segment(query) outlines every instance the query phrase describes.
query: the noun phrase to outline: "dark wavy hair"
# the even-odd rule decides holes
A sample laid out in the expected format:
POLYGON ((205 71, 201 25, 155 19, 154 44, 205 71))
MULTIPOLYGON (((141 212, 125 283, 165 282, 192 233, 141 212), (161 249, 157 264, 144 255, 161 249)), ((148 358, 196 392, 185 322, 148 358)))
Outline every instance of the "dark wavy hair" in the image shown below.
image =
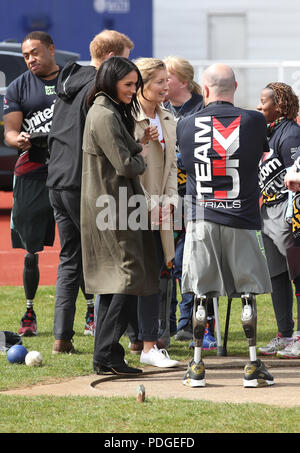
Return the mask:
POLYGON ((289 120, 293 120, 295 121, 298 115, 299 107, 299 100, 297 95, 293 91, 292 87, 282 82, 270 82, 265 88, 272 90, 273 94, 273 98, 274 102, 278 108, 281 115, 285 117, 289 120))
POLYGON ((114 101, 116 102, 116 106, 129 133, 133 136, 134 134, 135 121, 133 115, 139 113, 139 104, 135 93, 133 96, 130 104, 126 104, 122 102, 118 102, 117 93, 117 82, 124 78, 128 74, 133 71, 136 71, 138 78, 136 86, 136 90, 143 89, 144 84, 139 70, 135 64, 127 58, 118 56, 112 56, 103 62, 97 72, 94 86, 88 95, 87 100, 88 106, 91 106, 98 95, 106 95, 114 101))

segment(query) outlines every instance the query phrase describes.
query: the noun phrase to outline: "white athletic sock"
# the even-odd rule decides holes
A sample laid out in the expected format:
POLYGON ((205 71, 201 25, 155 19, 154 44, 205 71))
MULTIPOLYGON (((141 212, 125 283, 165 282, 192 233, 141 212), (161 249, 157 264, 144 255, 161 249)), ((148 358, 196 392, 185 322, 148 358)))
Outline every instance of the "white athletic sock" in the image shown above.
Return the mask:
POLYGON ((256 347, 257 346, 251 346, 249 347, 250 361, 255 361, 257 360, 256 347))
POLYGON ((199 364, 201 360, 201 347, 196 347, 195 345, 194 350, 194 362, 197 364, 199 364))

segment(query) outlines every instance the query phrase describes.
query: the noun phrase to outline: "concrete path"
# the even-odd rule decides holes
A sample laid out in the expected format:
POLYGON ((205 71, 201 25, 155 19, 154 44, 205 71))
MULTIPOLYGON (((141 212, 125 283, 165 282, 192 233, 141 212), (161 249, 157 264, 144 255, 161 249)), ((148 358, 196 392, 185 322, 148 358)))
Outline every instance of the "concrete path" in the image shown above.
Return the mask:
POLYGON ((160 369, 152 367, 145 367, 143 375, 133 378, 121 378, 117 376, 98 376, 94 374, 87 376, 72 379, 59 383, 43 384, 25 388, 1 392, 1 394, 8 394, 32 396, 37 395, 53 395, 57 396, 74 395, 97 397, 101 396, 106 397, 116 396, 131 397, 136 397, 138 384, 143 384, 146 390, 146 398, 179 398, 197 400, 205 400, 215 402, 242 403, 257 403, 287 407, 300 406, 300 360, 283 360, 271 358, 264 358, 264 362, 274 378, 275 384, 270 387, 247 389, 243 387, 243 368, 247 359, 239 357, 235 358, 229 357, 213 357, 209 356, 204 359, 206 370, 206 388, 188 388, 181 383, 187 364, 171 369, 160 369))

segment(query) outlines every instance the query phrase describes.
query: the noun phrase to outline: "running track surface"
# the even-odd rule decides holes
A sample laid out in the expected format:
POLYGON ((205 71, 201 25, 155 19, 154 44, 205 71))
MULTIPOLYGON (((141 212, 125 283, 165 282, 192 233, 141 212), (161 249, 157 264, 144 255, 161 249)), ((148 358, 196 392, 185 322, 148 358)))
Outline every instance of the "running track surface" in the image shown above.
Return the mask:
MULTIPOLYGON (((24 258, 26 251, 19 249, 12 249, 10 235, 10 215, 12 204, 12 192, 8 192, 0 191, 0 286, 12 285, 19 286, 23 286, 22 278, 24 258)), ((56 235, 54 245, 53 247, 45 247, 44 251, 39 253, 40 285, 55 285, 56 281, 57 268, 59 261, 59 253, 60 247, 58 233, 56 229, 56 235)))

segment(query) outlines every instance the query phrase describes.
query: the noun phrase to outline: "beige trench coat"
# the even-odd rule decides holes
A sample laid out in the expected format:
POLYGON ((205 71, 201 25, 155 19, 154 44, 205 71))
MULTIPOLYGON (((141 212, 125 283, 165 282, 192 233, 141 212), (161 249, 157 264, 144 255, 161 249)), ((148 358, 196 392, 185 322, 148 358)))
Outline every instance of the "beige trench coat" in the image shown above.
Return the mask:
MULTIPOLYGON (((147 165, 147 169, 140 177, 141 182, 148 202, 148 209, 150 209, 150 195, 165 195, 169 197, 171 202, 176 208, 178 201, 177 178, 176 138, 176 122, 173 116, 168 110, 158 107, 158 111, 165 143, 165 152, 158 141, 150 141, 148 145, 149 151, 145 159, 147 165)), ((173 229, 171 224, 171 228, 167 230, 160 228, 160 233, 166 265, 174 258, 175 253, 173 229)), ((137 139, 143 138, 145 128, 151 123, 141 108, 136 120, 136 124, 135 135, 137 139)))
POLYGON ((86 291, 93 294, 111 294, 150 295, 158 291, 158 284, 157 279, 158 271, 153 263, 156 263, 155 246, 151 231, 139 229, 135 231, 124 226, 129 215, 134 211, 135 207, 128 207, 128 201, 132 195, 139 195, 143 201, 145 212, 147 217, 146 200, 138 177, 145 171, 146 165, 143 157, 139 154, 142 148, 128 133, 113 102, 103 95, 97 97, 87 116, 83 140, 83 161, 81 207, 81 227, 83 268, 86 291), (115 203, 115 218, 110 217, 115 227, 103 230, 104 221, 109 215, 103 216, 108 210, 108 203, 104 200, 109 200, 109 206, 113 209, 115 203), (125 191, 126 199, 120 195, 120 188, 125 191), (123 223, 123 229, 119 228, 120 221, 123 223))

